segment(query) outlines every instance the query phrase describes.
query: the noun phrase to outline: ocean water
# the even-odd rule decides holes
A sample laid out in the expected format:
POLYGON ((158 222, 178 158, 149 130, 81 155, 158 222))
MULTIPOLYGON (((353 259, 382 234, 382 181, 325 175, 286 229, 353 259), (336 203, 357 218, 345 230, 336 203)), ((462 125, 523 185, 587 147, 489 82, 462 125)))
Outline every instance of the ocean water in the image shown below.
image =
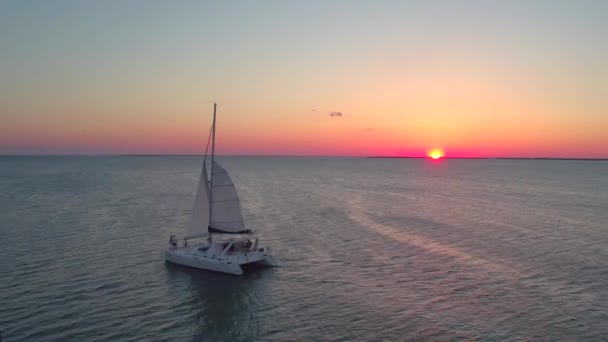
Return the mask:
POLYGON ((377 341, 604 341, 608 339, 608 161, 472 160, 229 157, 218 159, 231 172, 241 198, 247 225, 260 233, 281 265, 277 268, 257 269, 239 278, 166 264, 160 254, 170 234, 185 234, 202 160, 196 157, 1 157, 0 162, 0 326, 3 341, 377 341))

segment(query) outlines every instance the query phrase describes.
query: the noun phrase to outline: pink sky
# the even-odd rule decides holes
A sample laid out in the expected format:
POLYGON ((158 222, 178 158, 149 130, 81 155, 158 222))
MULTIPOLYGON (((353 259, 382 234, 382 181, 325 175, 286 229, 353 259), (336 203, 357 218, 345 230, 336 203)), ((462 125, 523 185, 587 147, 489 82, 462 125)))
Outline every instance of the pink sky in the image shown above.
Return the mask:
POLYGON ((147 4, 144 9, 135 3, 64 2, 32 5, 19 1, 5 4, 0 12, 0 42, 4 47, 0 63, 0 154, 201 154, 210 128, 213 102, 218 101, 218 153, 245 155, 383 155, 424 156, 432 148, 441 148, 448 157, 541 157, 608 158, 608 43, 608 12, 602 2, 443 2, 290 2, 274 7, 270 2, 233 4, 208 2, 147 4))

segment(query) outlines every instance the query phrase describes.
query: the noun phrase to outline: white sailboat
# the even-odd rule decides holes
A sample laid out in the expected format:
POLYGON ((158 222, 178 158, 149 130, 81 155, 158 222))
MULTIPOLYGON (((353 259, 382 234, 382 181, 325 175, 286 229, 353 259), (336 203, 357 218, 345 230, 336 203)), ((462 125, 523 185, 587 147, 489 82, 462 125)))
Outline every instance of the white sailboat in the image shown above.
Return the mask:
POLYGON ((165 258, 168 262, 196 268, 238 275, 243 275, 242 265, 255 263, 267 266, 277 266, 269 247, 260 247, 258 238, 244 224, 239 198, 234 185, 227 171, 218 163, 214 161, 216 121, 216 113, 217 105, 214 104, 213 124, 210 139, 212 139, 211 164, 211 178, 208 179, 206 162, 207 150, 205 156, 192 212, 190 226, 182 246, 178 246, 178 241, 175 235, 171 236, 168 247, 165 251, 165 258), (191 240, 205 238, 206 242, 198 244, 187 241, 191 240))

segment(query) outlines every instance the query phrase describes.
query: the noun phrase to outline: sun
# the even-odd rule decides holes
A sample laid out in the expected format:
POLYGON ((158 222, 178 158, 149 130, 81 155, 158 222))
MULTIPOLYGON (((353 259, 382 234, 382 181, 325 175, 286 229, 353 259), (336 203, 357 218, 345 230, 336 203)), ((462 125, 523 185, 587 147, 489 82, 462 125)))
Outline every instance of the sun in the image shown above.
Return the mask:
POLYGON ((435 160, 439 159, 445 156, 442 150, 438 149, 432 149, 428 154, 429 157, 435 160))

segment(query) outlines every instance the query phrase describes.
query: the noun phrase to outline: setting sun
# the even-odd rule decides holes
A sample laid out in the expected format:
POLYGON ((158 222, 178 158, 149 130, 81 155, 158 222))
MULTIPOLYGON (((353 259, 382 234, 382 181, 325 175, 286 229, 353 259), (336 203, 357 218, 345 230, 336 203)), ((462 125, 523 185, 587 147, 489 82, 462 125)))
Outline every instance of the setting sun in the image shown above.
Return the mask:
POLYGON ((435 149, 431 151, 430 151, 428 155, 431 158, 436 160, 442 158, 444 155, 443 151, 439 150, 440 149, 435 149))

